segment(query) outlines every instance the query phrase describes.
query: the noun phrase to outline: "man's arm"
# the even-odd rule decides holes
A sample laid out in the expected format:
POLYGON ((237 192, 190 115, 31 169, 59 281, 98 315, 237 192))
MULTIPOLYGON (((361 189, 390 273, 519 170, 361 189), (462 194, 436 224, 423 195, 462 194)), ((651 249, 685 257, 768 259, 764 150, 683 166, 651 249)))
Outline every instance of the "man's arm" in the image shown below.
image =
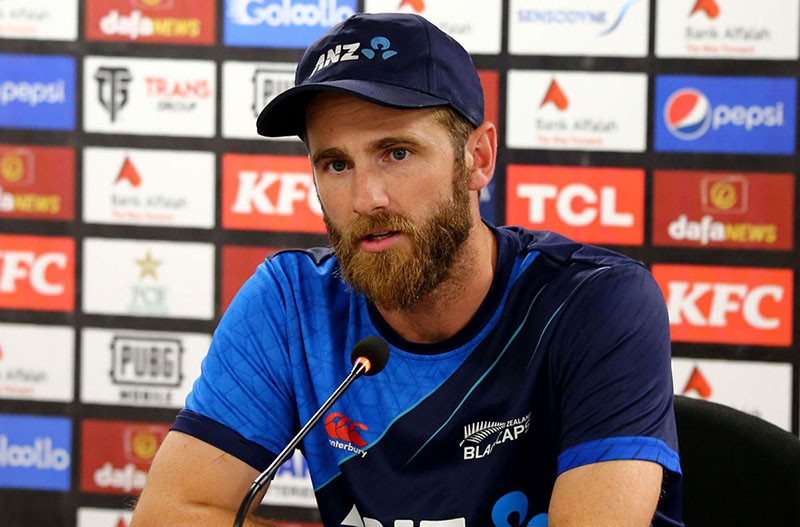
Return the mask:
MULTIPOLYGON (((219 449, 191 436, 172 430, 167 436, 158 451, 149 472, 146 484, 133 516, 131 527, 165 527, 170 525, 200 527, 208 526, 219 527, 232 526, 241 501, 259 473, 247 464, 219 449)), ((257 507, 266 492, 266 486, 254 501, 251 511, 257 507)), ((244 525, 251 526, 265 526, 269 523, 251 519, 244 525)))
POLYGON ((626 460, 618 460, 595 463, 576 467, 561 474, 556 480, 549 507, 548 520, 548 527, 649 527, 652 521, 661 490, 663 467, 650 461, 626 460))

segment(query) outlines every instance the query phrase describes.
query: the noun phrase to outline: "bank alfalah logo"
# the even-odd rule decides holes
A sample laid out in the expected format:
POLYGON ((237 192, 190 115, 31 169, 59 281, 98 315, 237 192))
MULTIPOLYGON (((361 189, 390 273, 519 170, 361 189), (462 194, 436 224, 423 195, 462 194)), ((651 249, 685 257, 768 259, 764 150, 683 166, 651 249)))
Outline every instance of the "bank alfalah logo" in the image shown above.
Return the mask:
POLYGON ((109 113, 111 122, 115 122, 120 111, 127 105, 129 98, 129 83, 133 78, 128 68, 122 67, 99 67, 94 77, 98 84, 98 100, 103 107, 109 113))

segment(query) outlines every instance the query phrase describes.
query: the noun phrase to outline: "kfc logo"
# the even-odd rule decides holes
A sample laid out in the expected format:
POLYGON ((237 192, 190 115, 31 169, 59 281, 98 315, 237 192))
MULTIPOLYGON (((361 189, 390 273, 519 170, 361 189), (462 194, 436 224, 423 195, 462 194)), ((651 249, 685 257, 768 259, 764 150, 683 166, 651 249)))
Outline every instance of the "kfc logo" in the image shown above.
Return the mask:
POLYGON ((671 265, 654 265, 652 271, 664 294, 669 314, 672 339, 678 341, 785 346, 792 344, 793 271, 788 269, 766 269, 671 265))
POLYGON ((231 229, 268 230, 325 233, 321 207, 315 191, 313 178, 307 157, 226 154, 223 159, 223 227, 231 229))
POLYGON ((7 308, 66 311, 71 311, 74 306, 74 240, 70 238, 55 238, 31 236, 0 235, 0 307, 7 308))
POLYGON ((644 192, 644 171, 637 169, 627 169, 509 165, 508 170, 507 203, 507 219, 509 223, 521 225, 529 228, 555 231, 582 242, 627 245, 639 245, 643 243, 644 192))

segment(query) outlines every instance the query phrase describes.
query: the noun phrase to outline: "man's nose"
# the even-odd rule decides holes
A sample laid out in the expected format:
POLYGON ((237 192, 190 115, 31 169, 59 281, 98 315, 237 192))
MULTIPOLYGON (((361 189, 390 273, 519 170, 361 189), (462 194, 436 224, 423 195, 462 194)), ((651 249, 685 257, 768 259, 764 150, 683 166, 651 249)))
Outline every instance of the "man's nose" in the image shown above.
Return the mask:
POLYGON ((360 215, 370 215, 381 211, 387 208, 389 204, 389 199, 386 189, 386 181, 375 168, 371 169, 367 167, 356 168, 354 176, 352 179, 352 203, 353 211, 360 215))

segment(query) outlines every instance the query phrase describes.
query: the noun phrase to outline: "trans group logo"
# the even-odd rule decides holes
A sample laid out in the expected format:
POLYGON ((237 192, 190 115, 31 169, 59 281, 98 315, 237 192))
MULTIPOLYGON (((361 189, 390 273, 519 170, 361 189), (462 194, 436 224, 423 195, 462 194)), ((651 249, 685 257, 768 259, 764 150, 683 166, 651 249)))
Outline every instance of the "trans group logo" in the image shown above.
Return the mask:
POLYGON ((239 46, 293 48, 305 48, 335 25, 356 13, 358 9, 356 0, 226 0, 224 8, 224 39, 226 45, 239 46))
POLYGON ((75 62, 73 57, 32 55, 0 54, 0 127, 51 130, 73 130, 75 126, 75 62))
POLYGON ((793 154, 795 150, 796 95, 797 81, 791 78, 679 76, 667 74, 656 79, 656 103, 654 135, 655 149, 659 151, 754 154, 793 154))

